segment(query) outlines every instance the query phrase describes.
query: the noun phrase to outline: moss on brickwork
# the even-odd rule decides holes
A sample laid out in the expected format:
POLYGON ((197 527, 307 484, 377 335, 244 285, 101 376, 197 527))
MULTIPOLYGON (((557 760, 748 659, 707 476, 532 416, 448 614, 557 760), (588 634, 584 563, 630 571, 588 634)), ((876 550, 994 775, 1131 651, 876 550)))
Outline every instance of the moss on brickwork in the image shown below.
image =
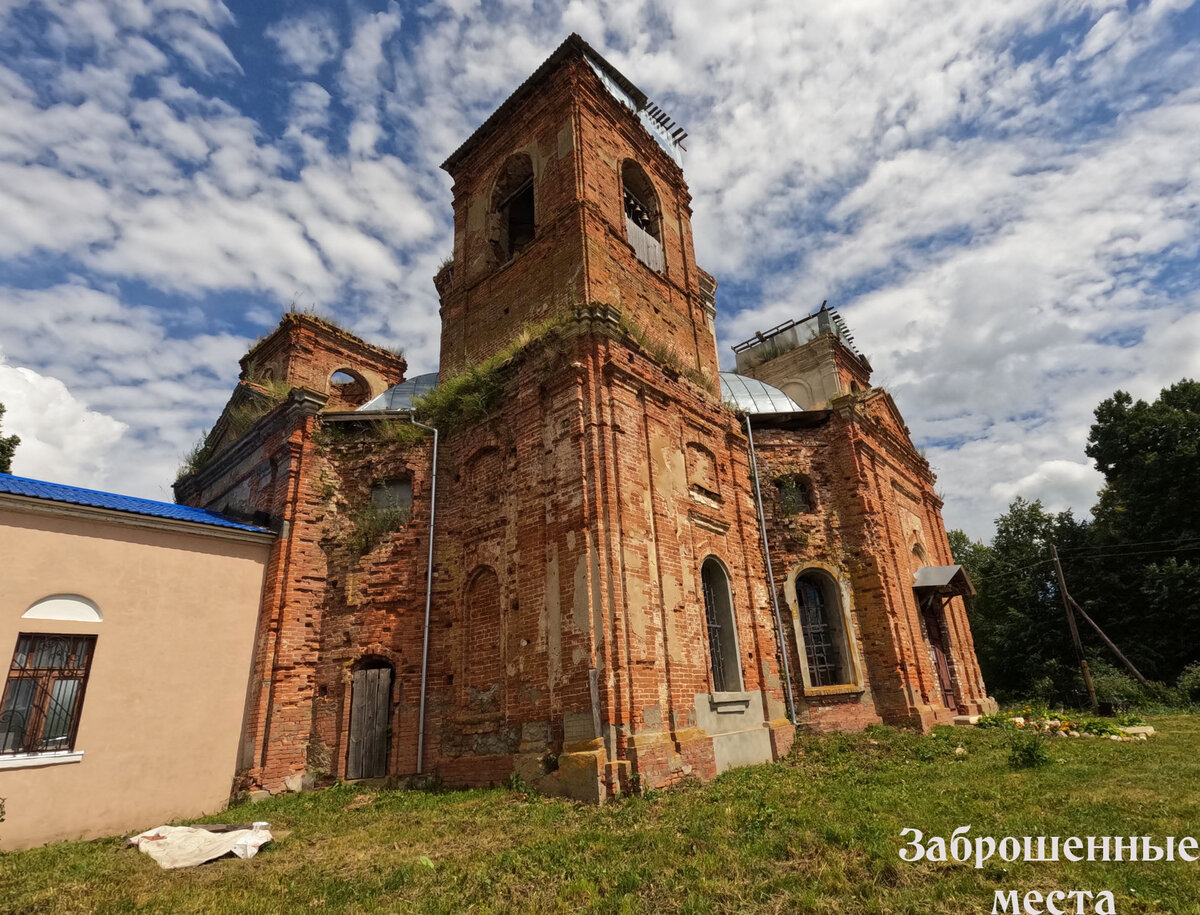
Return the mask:
POLYGON ((407 522, 411 516, 411 507, 379 507, 372 504, 365 504, 350 515, 351 527, 341 538, 349 550, 360 556, 369 553, 379 546, 384 536, 395 531, 407 522))
POLYGON ((263 378, 247 378, 239 385, 250 392, 243 400, 228 407, 223 415, 225 422, 222 429, 220 423, 203 434, 200 439, 185 456, 177 474, 177 480, 202 468, 216 455, 220 440, 234 441, 242 437, 261 418, 285 400, 290 392, 290 387, 285 383, 263 378))
POLYGON ((621 312, 620 317, 616 326, 622 334, 630 338, 653 360, 665 368, 685 378, 704 390, 715 395, 719 393, 716 379, 694 366, 688 366, 681 360, 676 346, 651 338, 641 326, 621 312))

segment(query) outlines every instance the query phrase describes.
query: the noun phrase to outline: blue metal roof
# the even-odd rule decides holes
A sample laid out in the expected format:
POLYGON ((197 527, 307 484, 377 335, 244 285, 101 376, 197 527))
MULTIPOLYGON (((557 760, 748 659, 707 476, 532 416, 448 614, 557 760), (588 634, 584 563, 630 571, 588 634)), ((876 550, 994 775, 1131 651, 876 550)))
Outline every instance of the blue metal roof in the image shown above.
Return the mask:
POLYGON ((88 506, 135 514, 258 533, 271 533, 265 529, 232 521, 214 512, 187 506, 92 490, 4 474, 0 474, 0 492, 63 503, 88 506))

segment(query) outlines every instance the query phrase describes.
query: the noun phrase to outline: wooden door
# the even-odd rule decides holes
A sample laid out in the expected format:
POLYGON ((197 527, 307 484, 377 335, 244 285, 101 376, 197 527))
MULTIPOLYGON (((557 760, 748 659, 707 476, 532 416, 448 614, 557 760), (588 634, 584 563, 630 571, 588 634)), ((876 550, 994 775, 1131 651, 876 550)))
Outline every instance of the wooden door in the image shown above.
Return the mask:
POLYGON ((390 667, 360 669, 354 673, 351 696, 350 737, 346 778, 381 778, 387 775, 388 751, 391 733, 391 686, 392 672, 390 667))
POLYGON ((943 704, 948 709, 957 710, 957 703, 948 666, 946 644, 938 615, 934 608, 935 597, 931 596, 922 609, 932 659, 941 688, 943 704))

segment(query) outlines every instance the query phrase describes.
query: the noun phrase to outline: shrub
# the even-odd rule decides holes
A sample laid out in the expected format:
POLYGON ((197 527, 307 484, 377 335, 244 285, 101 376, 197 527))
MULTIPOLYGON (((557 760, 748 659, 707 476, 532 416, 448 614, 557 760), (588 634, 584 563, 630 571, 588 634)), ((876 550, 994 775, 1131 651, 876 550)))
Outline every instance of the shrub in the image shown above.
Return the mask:
POLYGON ((1097 737, 1110 736, 1120 736, 1122 732, 1114 722, 1103 719, 1095 718, 1090 718, 1082 721, 1079 726, 1078 730, 1082 733, 1089 733, 1097 737))
POLYGON ((415 410, 425 423, 446 432, 465 421, 471 421, 487 415, 497 406, 503 393, 504 369, 513 357, 536 341, 546 341, 563 326, 566 319, 560 316, 525 325, 512 341, 499 352, 477 364, 469 364, 457 374, 439 383, 435 388, 414 401, 415 410))
POLYGON ((1046 739, 1037 732, 1014 735, 1010 743, 1009 763, 1012 768, 1017 769, 1037 768, 1048 764, 1052 761, 1046 745, 1046 739))
POLYGON ((1092 677, 1098 703, 1111 705, 1115 709, 1124 709, 1146 699, 1146 693, 1132 677, 1104 661, 1098 660, 1091 664, 1092 677))
POLYGON ((1117 724, 1121 727, 1128 727, 1146 725, 1145 719, 1138 715, 1130 712, 1121 712, 1116 717, 1117 724))
POLYGON ((1200 661, 1185 667, 1177 679, 1176 688, 1188 702, 1200 703, 1200 661))
POLYGON ((976 727, 983 728, 996 728, 1012 730, 1015 729, 1015 724, 1010 716, 1003 713, 998 713, 993 715, 981 715, 976 723, 976 727))
POLYGON ((381 508, 369 503, 357 510, 352 517, 352 529, 344 541, 349 549, 360 555, 364 555, 372 551, 385 535, 394 531, 409 520, 411 513, 411 507, 393 507, 381 508))

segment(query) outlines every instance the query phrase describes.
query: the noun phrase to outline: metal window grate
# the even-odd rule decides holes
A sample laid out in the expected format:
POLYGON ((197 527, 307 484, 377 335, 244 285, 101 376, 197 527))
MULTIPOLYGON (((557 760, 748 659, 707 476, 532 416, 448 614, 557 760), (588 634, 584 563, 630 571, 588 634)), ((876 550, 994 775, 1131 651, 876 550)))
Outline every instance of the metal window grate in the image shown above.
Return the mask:
POLYGON ((723 656, 721 637, 721 625, 718 617, 714 590, 710 582, 704 580, 702 585, 705 604, 706 618, 713 678, 713 687, 715 692, 722 692, 726 690, 725 666, 723 656))
POLYGON ((830 623, 825 601, 820 587, 810 581, 800 580, 797 584, 801 607, 801 624, 811 685, 815 687, 835 685, 841 682, 841 668, 836 634, 830 623))
POLYGON ((96 637, 28 634, 21 633, 18 639, 0 708, 0 754, 49 752, 73 749, 85 689, 96 637))

